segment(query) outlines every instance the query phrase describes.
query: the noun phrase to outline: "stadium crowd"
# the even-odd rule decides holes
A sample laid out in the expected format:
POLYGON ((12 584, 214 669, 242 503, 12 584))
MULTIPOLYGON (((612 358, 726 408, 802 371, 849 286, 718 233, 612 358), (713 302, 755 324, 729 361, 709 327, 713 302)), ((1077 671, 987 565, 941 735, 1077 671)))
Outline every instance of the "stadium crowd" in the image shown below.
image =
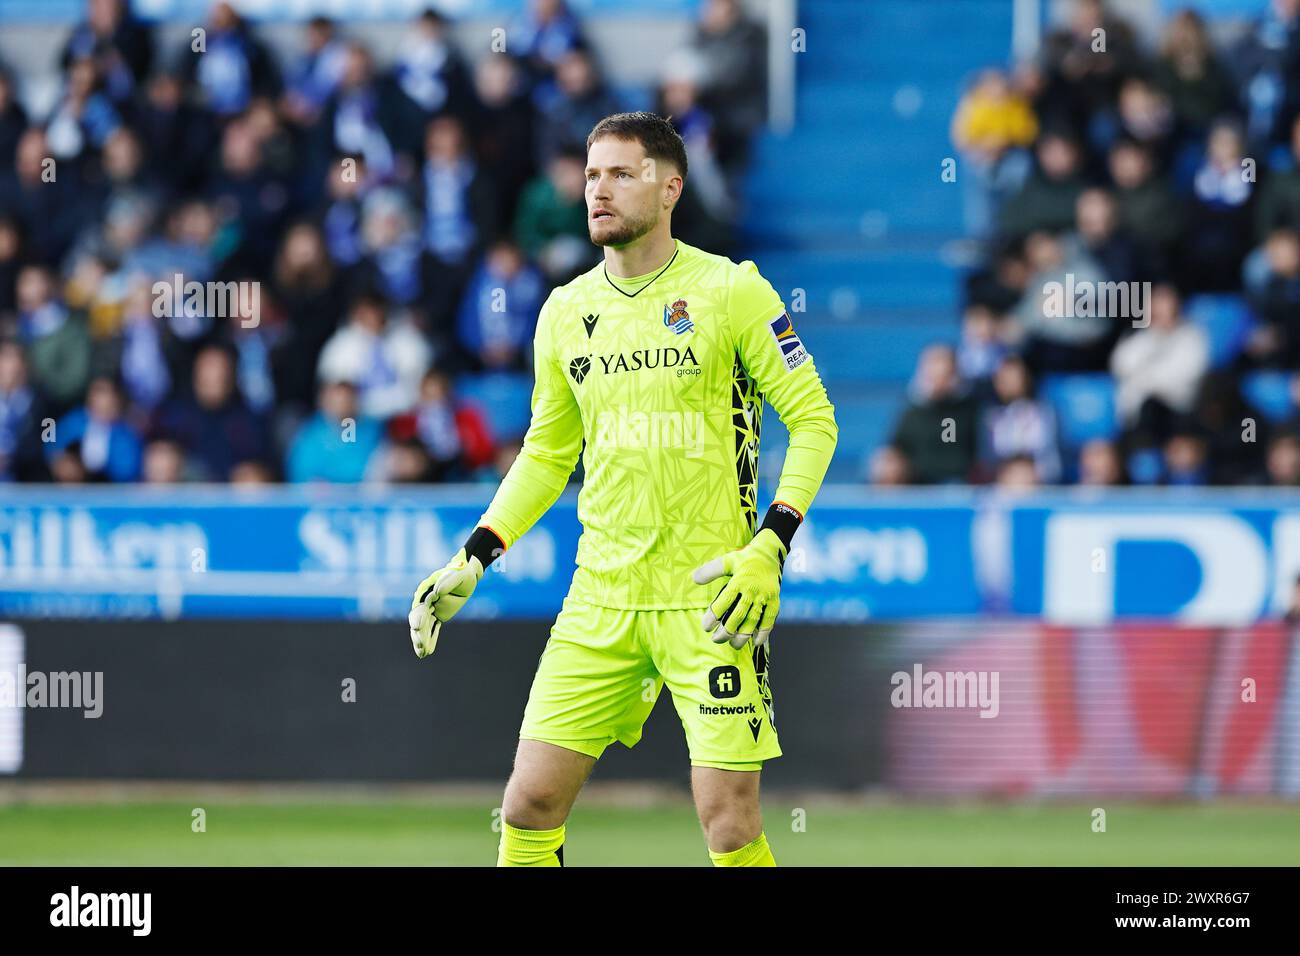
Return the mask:
POLYGON ((664 67, 664 81, 631 104, 607 83, 582 25, 561 0, 533 0, 505 32, 506 51, 463 56, 448 19, 431 10, 414 18, 387 60, 327 18, 305 22, 297 56, 281 56, 227 3, 214 3, 199 39, 173 49, 122 0, 88 0, 86 16, 62 47, 60 96, 46 115, 27 115, 18 78, 0 64, 0 481, 245 482, 498 480, 513 458, 523 428, 462 395, 467 384, 500 375, 531 383, 530 345, 538 309, 548 292, 599 261, 587 235, 584 187, 585 136, 603 115, 640 105, 667 114, 687 142, 693 181, 674 217, 674 231, 688 242, 727 251, 750 137, 764 117, 764 34, 735 0, 705 0, 690 43, 664 67), (194 282, 241 290, 226 310, 170 293, 194 282))
POLYGON ((960 153, 966 227, 980 262, 966 277, 960 344, 933 346, 922 355, 893 438, 870 462, 875 484, 990 482, 1017 488, 1048 484, 1300 484, 1300 159, 1300 0, 1268 0, 1266 13, 1220 43, 1199 14, 1186 9, 1166 20, 1154 49, 1145 49, 1132 26, 1101 0, 1076 0, 1063 27, 1047 35, 1037 57, 1011 70, 987 69, 964 92, 952 121, 952 137, 960 153), (1052 291, 1101 287, 1119 282, 1143 297, 1116 311, 1061 308, 1052 291), (1115 426, 1066 434, 1074 395, 1095 406, 1113 405, 1115 426), (1060 387, 1057 402, 1045 394, 1048 384, 1060 387))

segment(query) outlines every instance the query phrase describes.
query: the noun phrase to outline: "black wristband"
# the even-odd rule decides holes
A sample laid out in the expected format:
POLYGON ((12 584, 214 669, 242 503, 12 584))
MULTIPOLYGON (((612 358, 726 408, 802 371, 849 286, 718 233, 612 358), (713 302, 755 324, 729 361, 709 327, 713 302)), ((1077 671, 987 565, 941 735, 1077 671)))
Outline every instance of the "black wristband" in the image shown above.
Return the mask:
POLYGON ((802 515, 794 509, 782 502, 774 502, 769 508, 759 531, 766 529, 772 530, 783 543, 788 554, 791 547, 791 542, 803 519, 802 515))
POLYGON ((476 557, 485 569, 498 557, 506 552, 506 546, 496 533, 484 526, 478 526, 465 542, 464 549, 467 558, 476 557))

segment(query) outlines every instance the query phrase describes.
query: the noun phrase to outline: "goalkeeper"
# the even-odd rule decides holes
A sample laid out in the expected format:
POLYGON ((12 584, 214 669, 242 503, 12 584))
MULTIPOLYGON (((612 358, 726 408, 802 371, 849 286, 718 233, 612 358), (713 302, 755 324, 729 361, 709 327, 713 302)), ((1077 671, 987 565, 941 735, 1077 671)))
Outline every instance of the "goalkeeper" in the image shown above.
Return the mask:
POLYGON ((762 762, 781 755, 768 680, 769 636, 777 619, 782 568, 794 535, 824 477, 838 436, 833 411, 814 365, 779 297, 750 260, 737 264, 672 238, 669 222, 686 180, 685 144, 666 120, 650 113, 623 113, 602 119, 587 138, 586 199, 590 239, 605 251, 602 263, 549 295, 539 315, 534 345, 535 377, 531 421, 523 448, 461 552, 417 587, 410 612, 410 635, 418 657, 433 653, 442 625, 466 603, 489 563, 517 541, 559 497, 582 453, 586 477, 577 502, 582 532, 571 586, 544 648, 524 712, 514 769, 505 791, 498 865, 562 866, 566 818, 596 761, 611 742, 635 746, 662 686, 667 685, 684 728, 692 767, 692 789, 710 857, 719 866, 774 866, 760 817, 759 779, 762 762), (790 441, 776 496, 760 520, 756 499, 757 454, 764 398, 788 426, 790 441))

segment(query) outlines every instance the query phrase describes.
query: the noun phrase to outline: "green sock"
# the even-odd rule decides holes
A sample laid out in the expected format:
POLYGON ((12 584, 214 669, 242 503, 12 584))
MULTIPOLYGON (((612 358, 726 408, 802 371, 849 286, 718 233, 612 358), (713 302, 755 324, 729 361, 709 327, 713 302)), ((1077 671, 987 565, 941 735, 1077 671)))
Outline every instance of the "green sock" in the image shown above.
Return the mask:
POLYGON ((760 832, 759 836, 752 842, 734 851, 725 852, 708 851, 715 866, 722 867, 775 867, 776 864, 764 833, 760 832))
POLYGON ((527 830, 514 827, 502 820, 502 829, 497 866, 519 866, 558 867, 563 865, 563 848, 565 829, 563 825, 553 830, 527 830))

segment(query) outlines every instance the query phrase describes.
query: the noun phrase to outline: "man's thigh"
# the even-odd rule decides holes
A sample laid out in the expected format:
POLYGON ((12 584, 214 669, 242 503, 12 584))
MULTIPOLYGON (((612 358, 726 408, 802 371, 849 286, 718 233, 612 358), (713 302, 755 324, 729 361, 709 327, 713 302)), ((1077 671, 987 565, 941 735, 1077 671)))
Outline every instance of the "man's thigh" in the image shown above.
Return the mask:
POLYGON ((615 739, 632 748, 638 741, 663 684, 645 647, 639 642, 636 611, 604 608, 567 599, 539 660, 520 731, 520 738, 547 742, 597 759, 615 739))
POLYGON ((656 667, 669 690, 684 728, 692 765, 727 770, 750 771, 760 769, 763 761, 782 755, 773 719, 772 695, 768 678, 770 652, 768 647, 754 649, 750 643, 737 650, 727 643, 715 644, 701 626, 701 609, 642 612, 641 624, 656 667))

